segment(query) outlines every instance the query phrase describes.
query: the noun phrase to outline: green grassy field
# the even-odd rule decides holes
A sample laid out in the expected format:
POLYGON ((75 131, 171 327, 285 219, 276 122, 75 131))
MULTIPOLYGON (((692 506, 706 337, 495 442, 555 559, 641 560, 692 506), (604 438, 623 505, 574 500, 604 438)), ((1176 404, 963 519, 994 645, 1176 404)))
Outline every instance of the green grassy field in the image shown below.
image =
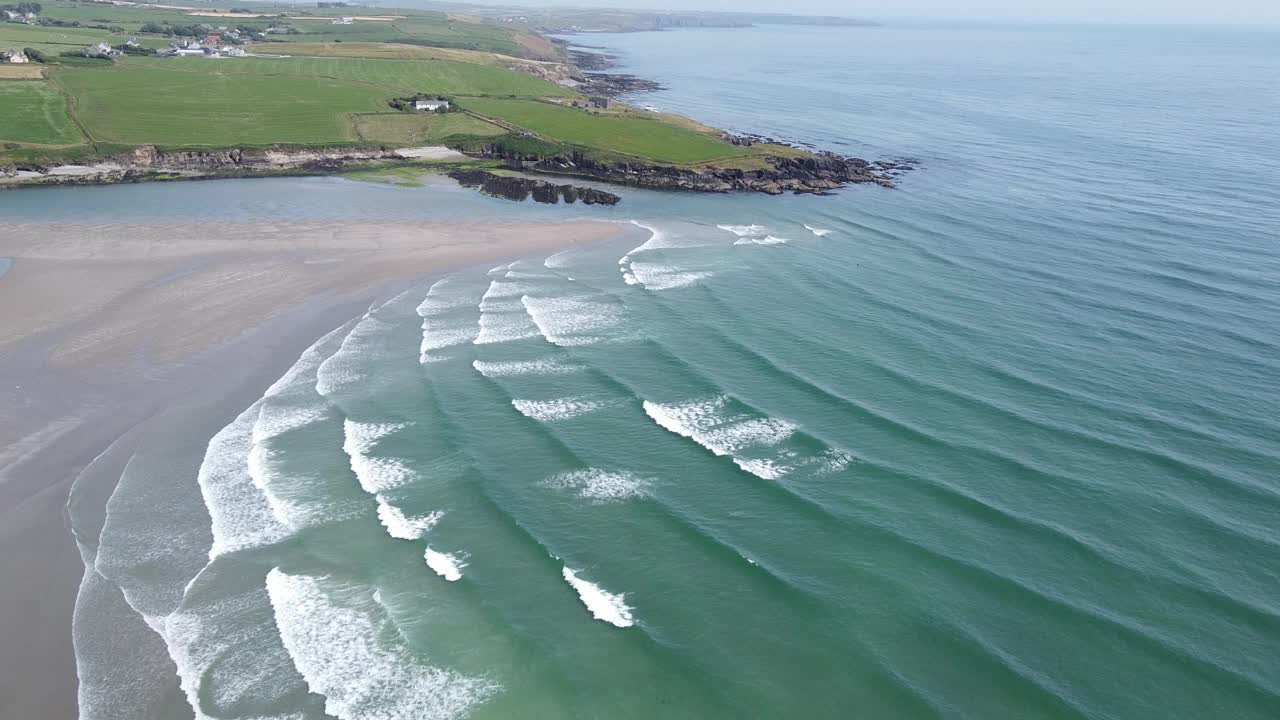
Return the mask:
POLYGON ((464 50, 394 43, 354 42, 290 42, 273 44, 261 48, 264 54, 280 54, 296 56, 336 57, 411 60, 450 60, 476 64, 497 65, 505 56, 483 51, 464 50))
POLYGON ((364 141, 410 146, 434 145, 451 136, 495 136, 505 134, 507 130, 462 113, 398 113, 364 114, 354 115, 356 134, 364 141))
POLYGON ((9 142, 48 145, 67 145, 82 142, 84 139, 67 114, 66 101, 62 95, 42 81, 22 80, 0 80, 0 142, 9 142))
POLYGON ((640 116, 622 116, 599 114, 543 102, 492 98, 467 98, 459 103, 467 109, 488 117, 498 118, 547 138, 660 162, 691 164, 756 154, 749 148, 735 146, 711 135, 661 121, 640 116))
POLYGON ((219 60, 200 58, 128 58, 121 63, 125 67, 143 67, 203 75, 287 75, 325 77, 378 85, 389 89, 388 99, 397 93, 435 93, 451 95, 481 95, 538 97, 543 96, 573 96, 575 91, 529 75, 515 73, 498 67, 444 60, 403 61, 386 59, 293 57, 289 58, 231 58, 219 60))
POLYGON ((77 50, 91 44, 113 39, 110 32, 103 30, 76 28, 39 27, 8 23, 0 23, 0 49, 20 49, 30 47, 52 55, 71 50, 77 50))
POLYGON ((385 111, 386 88, 315 77, 222 75, 210 73, 193 73, 140 67, 104 69, 59 69, 51 74, 75 99, 74 112, 95 141, 143 145, 229 147, 279 144, 334 144, 357 141, 350 119, 350 113, 385 111))

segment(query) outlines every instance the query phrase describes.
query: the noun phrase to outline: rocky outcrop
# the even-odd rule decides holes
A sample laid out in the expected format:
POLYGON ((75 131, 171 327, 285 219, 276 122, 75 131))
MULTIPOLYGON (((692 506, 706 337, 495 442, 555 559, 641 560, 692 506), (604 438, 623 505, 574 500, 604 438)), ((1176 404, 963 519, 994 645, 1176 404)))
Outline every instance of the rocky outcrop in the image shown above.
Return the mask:
MULTIPOLYGON (((879 164, 872 164, 864 160, 823 153, 792 157, 773 157, 768 159, 771 167, 758 169, 708 168, 695 169, 624 162, 603 162, 576 152, 547 158, 505 158, 521 168, 537 172, 567 175, 644 188, 706 192, 753 191, 776 195, 788 192, 801 193, 824 193, 850 184, 867 183, 888 187, 894 187, 894 175, 879 164)), ((895 169, 904 168, 905 162, 894 164, 895 169)))
POLYGON ((595 188, 560 185, 532 178, 497 174, 482 170, 457 170, 447 174, 465 187, 477 188, 487 195, 520 201, 530 198, 540 203, 557 204, 562 200, 566 203, 582 202, 588 205, 615 205, 622 199, 618 196, 595 188))

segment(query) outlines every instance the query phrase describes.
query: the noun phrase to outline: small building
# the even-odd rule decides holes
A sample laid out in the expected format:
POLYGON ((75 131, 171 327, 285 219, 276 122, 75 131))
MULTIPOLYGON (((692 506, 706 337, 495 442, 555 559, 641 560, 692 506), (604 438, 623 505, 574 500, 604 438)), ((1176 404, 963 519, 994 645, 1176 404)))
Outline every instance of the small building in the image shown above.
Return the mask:
POLYGON ((164 53, 165 55, 175 57, 201 57, 205 55, 205 48, 198 47, 174 47, 164 53))
POLYGON ((281 26, 273 25, 269 27, 265 30, 266 34, 288 34, 290 29, 286 26, 281 26))
POLYGON ((132 48, 139 48, 140 46, 136 39, 132 38, 126 41, 125 46, 132 48))
POLYGON ((88 46, 82 50, 82 54, 87 57, 95 58, 114 59, 121 56, 122 52, 114 48, 108 42, 102 42, 95 45, 88 46))
POLYGON ((24 19, 25 19, 23 15, 14 11, 4 10, 2 13, 4 20, 10 22, 19 22, 24 19))
POLYGON ((243 48, 232 45, 228 45, 220 48, 219 51, 223 55, 229 57, 245 57, 247 54, 243 48))
POLYGON ((221 36, 217 34, 209 34, 200 40, 200 44, 206 47, 215 47, 221 44, 222 40, 221 36))
POLYGON ((348 16, 344 16, 336 18, 332 21, 332 25, 349 25, 354 24, 356 18, 348 16))
POLYGON ((23 64, 31 62, 28 57, 22 50, 13 50, 9 51, 0 51, 0 62, 16 64, 23 64))
POLYGON ((441 110, 449 110, 450 104, 447 100, 431 99, 419 99, 414 101, 414 109, 420 111, 429 111, 433 112, 441 110))

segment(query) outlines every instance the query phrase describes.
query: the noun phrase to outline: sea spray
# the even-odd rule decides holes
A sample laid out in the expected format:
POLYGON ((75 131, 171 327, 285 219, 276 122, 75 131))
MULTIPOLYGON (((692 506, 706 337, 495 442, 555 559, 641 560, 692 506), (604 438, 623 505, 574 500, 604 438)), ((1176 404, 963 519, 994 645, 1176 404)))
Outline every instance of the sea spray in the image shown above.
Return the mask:
POLYGON ((467 565, 464 556, 436 551, 428 546, 424 554, 424 559, 429 568, 449 582, 456 582, 462 578, 462 569, 467 565))
POLYGON ((576 571, 564 565, 562 572, 564 579, 577 593, 581 601, 595 619, 622 628, 634 625, 632 610, 625 602, 625 594, 613 594, 593 583, 579 577, 576 571))

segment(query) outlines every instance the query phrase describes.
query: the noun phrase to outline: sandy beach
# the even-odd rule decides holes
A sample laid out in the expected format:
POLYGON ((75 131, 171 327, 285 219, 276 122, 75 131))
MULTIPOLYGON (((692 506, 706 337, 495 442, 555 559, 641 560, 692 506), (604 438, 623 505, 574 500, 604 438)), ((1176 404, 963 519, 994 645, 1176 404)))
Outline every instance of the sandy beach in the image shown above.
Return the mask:
POLYGON ((84 569, 75 539, 90 549, 96 540, 92 524, 72 528, 67 509, 68 491, 78 477, 88 490, 84 495, 105 500, 135 448, 151 437, 195 438, 191 454, 175 454, 177 465, 198 463, 197 446, 261 393, 312 341, 413 281, 451 269, 606 239, 622 232, 618 225, 599 223, 446 226, 421 223, 252 223, 155 225, 0 224, 0 257, 13 261, 0 280, 0 546, 0 647, 0 717, 56 719, 77 717, 77 681, 70 623, 84 569))

